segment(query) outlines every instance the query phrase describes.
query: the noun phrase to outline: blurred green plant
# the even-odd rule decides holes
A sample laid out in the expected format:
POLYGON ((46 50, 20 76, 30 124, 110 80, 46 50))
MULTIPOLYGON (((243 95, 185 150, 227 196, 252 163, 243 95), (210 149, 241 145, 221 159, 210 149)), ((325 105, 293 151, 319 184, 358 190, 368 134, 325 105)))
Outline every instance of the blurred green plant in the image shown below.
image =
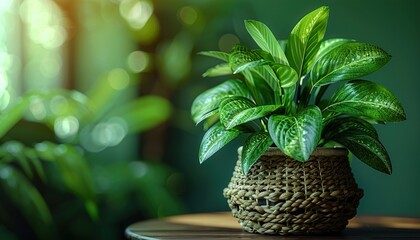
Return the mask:
MULTIPOLYGON (((154 216, 162 207, 162 201, 155 199, 162 197, 166 200, 170 208, 177 209, 176 199, 169 193, 162 182, 170 172, 164 166, 138 161, 121 160, 116 163, 100 164, 87 161, 89 151, 100 152, 108 147, 118 145, 127 135, 149 129, 166 120, 171 113, 171 104, 166 100, 156 96, 146 96, 138 98, 116 107, 114 97, 124 91, 112 89, 107 81, 99 81, 101 86, 95 86, 92 96, 88 97, 79 92, 61 89, 46 92, 40 91, 29 92, 18 99, 0 114, 0 186, 2 190, 1 197, 9 203, 0 205, 0 220, 12 232, 19 231, 21 222, 13 217, 16 209, 39 239, 52 239, 57 237, 51 227, 60 228, 60 214, 51 210, 49 204, 53 204, 52 200, 47 199, 49 188, 58 188, 54 191, 69 193, 81 200, 94 228, 102 214, 114 201, 115 194, 142 195, 143 201, 139 201, 133 209, 137 209, 146 200, 149 211, 147 216, 154 216), (113 171, 123 173, 124 179, 118 179, 119 184, 108 188, 102 186, 115 180, 113 171), (10 204, 14 208, 6 208, 10 204), (110 164, 116 168, 109 168, 110 164)), ((84 231, 85 236, 92 234, 84 231)))

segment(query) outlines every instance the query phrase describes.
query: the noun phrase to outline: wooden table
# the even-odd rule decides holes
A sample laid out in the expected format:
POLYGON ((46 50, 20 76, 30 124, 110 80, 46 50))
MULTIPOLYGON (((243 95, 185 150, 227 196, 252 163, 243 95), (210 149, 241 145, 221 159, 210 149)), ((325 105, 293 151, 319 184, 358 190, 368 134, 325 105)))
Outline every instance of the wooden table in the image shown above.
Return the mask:
POLYGON ((243 231, 240 227, 235 218, 233 218, 230 212, 221 212, 217 213, 190 214, 171 217, 155 220, 151 220, 135 223, 126 228, 125 234, 128 239, 142 239, 146 240, 167 239, 251 239, 255 240, 266 239, 286 239, 290 240, 297 239, 420 239, 420 219, 416 218, 359 216, 352 219, 349 223, 348 227, 341 233, 337 235, 317 236, 275 236, 255 234, 251 234, 243 231))

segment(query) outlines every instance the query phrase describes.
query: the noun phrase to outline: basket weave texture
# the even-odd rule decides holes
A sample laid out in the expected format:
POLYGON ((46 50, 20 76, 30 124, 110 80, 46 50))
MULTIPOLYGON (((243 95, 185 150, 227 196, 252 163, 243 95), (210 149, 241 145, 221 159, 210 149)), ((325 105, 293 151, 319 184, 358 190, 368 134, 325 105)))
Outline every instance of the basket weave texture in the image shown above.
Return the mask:
POLYGON ((301 163, 286 156, 276 148, 269 148, 253 166, 247 175, 243 174, 241 168, 241 156, 242 148, 238 148, 239 157, 231 180, 227 188, 223 191, 233 215, 237 219, 244 230, 252 233, 289 235, 300 235, 334 233, 342 231, 348 225, 348 220, 355 216, 357 207, 360 199, 363 195, 363 191, 359 189, 355 181, 349 165, 346 149, 326 148, 317 148, 306 163, 301 163))

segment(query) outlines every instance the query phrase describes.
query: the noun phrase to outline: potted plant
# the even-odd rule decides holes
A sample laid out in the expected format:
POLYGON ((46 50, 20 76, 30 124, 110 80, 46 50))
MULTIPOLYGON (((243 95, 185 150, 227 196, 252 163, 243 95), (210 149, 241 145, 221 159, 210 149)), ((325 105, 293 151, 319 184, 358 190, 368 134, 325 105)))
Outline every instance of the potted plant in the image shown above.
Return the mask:
POLYGON ((191 112, 193 120, 197 123, 203 122, 206 131, 199 149, 199 162, 203 162, 232 140, 241 135, 248 135, 243 145, 238 149, 239 157, 231 182, 224 192, 234 215, 246 231, 268 234, 304 234, 334 232, 341 231, 355 214, 358 203, 363 194, 355 182, 349 166, 348 151, 369 166, 381 172, 391 174, 392 169, 389 155, 379 139, 373 124, 406 120, 405 113, 398 99, 388 90, 379 84, 360 78, 374 72, 386 64, 392 58, 384 50, 374 45, 341 38, 323 40, 330 9, 324 5, 304 16, 293 29, 288 39, 279 41, 265 24, 252 20, 245 21, 245 27, 260 49, 252 49, 242 45, 235 45, 230 52, 208 51, 200 54, 220 59, 224 62, 206 71, 203 77, 231 75, 229 79, 197 96, 192 105, 191 112), (328 88, 334 84, 336 89, 328 88))

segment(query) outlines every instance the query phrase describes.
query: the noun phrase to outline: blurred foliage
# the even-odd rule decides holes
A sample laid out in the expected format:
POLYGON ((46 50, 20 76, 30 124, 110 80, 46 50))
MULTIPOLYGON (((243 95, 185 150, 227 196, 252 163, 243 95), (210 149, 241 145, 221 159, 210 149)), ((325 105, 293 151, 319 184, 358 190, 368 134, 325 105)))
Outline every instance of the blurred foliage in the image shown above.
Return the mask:
MULTIPOLYGON (((1 113, 0 175, 2 192, 1 196, 7 203, 0 206, 0 218, 6 229, 28 237, 35 233, 41 239, 57 238, 58 233, 73 237, 93 237, 96 233, 91 230, 105 225, 116 226, 117 222, 131 215, 135 211, 146 211, 144 216, 156 216, 159 211, 164 215, 171 211, 179 211, 180 205, 168 190, 164 181, 172 172, 162 165, 127 159, 123 159, 110 163, 87 161, 87 151, 103 151, 108 147, 118 145, 129 134, 136 133, 155 126, 168 118, 171 108, 168 101, 156 96, 146 96, 135 99, 118 107, 114 106, 111 97, 117 93, 103 91, 101 101, 94 102, 79 92, 60 89, 53 91, 27 93, 17 100, 1 113), (64 227, 74 216, 86 225, 80 230, 64 227), (26 223, 32 230, 24 229, 26 223), (107 106, 110 111, 102 111, 107 106), (126 205, 129 200, 132 204, 126 205)), ((119 232, 112 232, 110 236, 118 236, 119 232)), ((113 226, 107 231, 118 231, 113 226)), ((96 89, 107 89, 103 85, 96 89)))
POLYGON ((178 108, 175 95, 182 91, 190 79, 197 46, 208 36, 203 34, 208 26, 212 26, 211 20, 231 4, 223 1, 205 1, 201 2, 185 0, 170 1, 158 0, 80 0, 76 1, 56 0, 8 0, 0 2, 0 17, 7 17, 4 23, 21 31, 0 31, 0 56, 6 56, 10 61, 0 61, 0 189, 0 239, 26 238, 51 239, 121 239, 125 227, 135 221, 185 212, 185 208, 177 196, 184 191, 181 183, 184 177, 162 161, 171 127, 186 129, 191 127, 188 111, 178 108), (4 45, 5 38, 10 46, 4 45))

